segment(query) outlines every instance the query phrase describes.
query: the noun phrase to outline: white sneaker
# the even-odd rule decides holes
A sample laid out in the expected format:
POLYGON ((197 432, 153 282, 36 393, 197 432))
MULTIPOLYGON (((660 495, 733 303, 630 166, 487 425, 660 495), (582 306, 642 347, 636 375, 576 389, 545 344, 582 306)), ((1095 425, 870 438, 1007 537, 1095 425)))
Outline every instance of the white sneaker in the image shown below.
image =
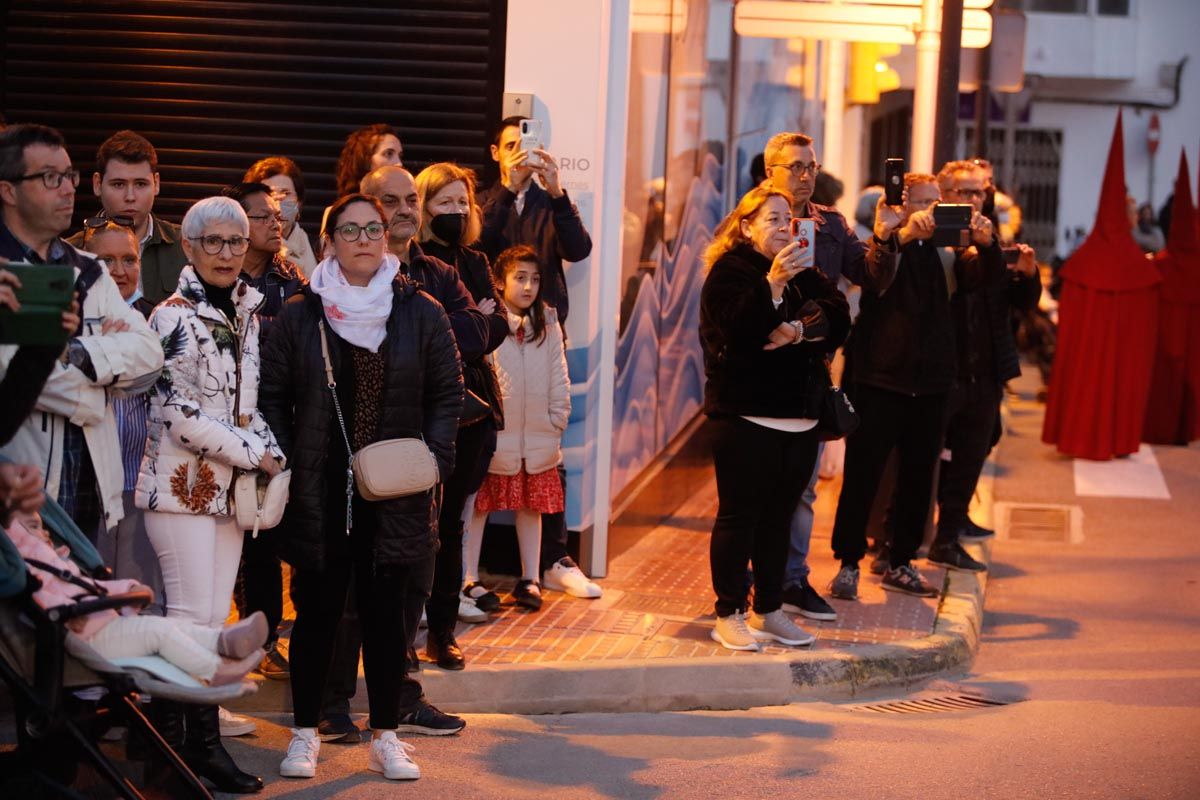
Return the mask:
POLYGON ((368 767, 370 770, 382 773, 385 778, 392 780, 414 780, 420 778, 420 769, 407 753, 416 749, 413 745, 398 739, 394 731, 384 731, 380 737, 371 739, 368 767))
POLYGON ((292 728, 292 736, 285 758, 280 762, 279 772, 281 776, 293 778, 311 778, 315 776, 318 757, 321 742, 315 728, 292 728))
POLYGON ((460 593, 460 602, 458 610, 458 619, 463 622, 468 623, 480 623, 488 621, 488 614, 477 606, 472 599, 460 593))
POLYGON ((563 592, 575 597, 594 599, 602 596, 602 590, 600 586, 586 577, 576 565, 567 566, 560 560, 543 573, 542 586, 547 589, 563 592))
POLYGON ((765 615, 761 615, 752 612, 747 623, 752 635, 758 640, 773 640, 782 644, 792 646, 801 646, 810 645, 815 641, 815 637, 793 622, 780 608, 765 615))
POLYGON ((225 737, 234 737, 252 734, 256 728, 256 723, 252 718, 231 712, 223 707, 218 707, 218 713, 220 736, 225 737))
POLYGON ((738 611, 728 616, 717 618, 714 628, 710 634, 711 638, 727 649, 745 651, 758 651, 760 647, 755 637, 747 626, 744 615, 738 611))

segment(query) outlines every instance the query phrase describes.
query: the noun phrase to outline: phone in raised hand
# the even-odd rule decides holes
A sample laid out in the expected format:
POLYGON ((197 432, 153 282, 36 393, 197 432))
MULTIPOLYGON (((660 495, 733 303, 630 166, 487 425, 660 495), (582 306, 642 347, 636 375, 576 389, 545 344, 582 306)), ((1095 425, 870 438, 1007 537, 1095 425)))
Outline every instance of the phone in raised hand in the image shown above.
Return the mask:
POLYGON ((809 268, 815 266, 815 221, 810 218, 792 218, 790 222, 790 232, 792 240, 797 243, 799 249, 801 268, 809 268))
POLYGON ((533 151, 543 148, 542 139, 543 130, 541 121, 534 119, 524 119, 519 122, 520 149, 526 152, 527 156, 525 164, 530 167, 542 167, 542 157, 533 151))

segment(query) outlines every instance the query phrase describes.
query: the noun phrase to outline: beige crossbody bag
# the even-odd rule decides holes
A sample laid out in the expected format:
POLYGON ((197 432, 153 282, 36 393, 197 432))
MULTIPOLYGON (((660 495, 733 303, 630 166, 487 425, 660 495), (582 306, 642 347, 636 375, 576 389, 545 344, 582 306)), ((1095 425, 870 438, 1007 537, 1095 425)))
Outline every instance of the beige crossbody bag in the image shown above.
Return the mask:
POLYGON ((327 384, 332 396, 340 428, 350 461, 347 477, 347 534, 351 526, 351 502, 355 484, 361 496, 368 501, 382 501, 419 494, 431 490, 439 481, 437 461, 422 438, 401 438, 384 440, 370 444, 355 453, 351 445, 336 390, 324 321, 319 321, 319 327, 327 384))

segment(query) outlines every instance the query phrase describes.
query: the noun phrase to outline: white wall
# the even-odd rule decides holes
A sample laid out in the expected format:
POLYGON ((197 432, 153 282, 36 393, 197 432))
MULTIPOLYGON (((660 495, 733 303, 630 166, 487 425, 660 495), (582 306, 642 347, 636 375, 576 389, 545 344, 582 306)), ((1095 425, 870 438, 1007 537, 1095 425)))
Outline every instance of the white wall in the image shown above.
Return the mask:
MULTIPOLYGON (((1129 49, 1111 49, 1104 57, 1118 61, 1136 53, 1135 78, 1131 81, 1070 81, 1071 96, 1115 100, 1112 106, 1034 101, 1032 108, 1031 127, 1062 129, 1063 136, 1058 223, 1058 252, 1065 254, 1064 228, 1092 229, 1106 156, 1120 98, 1156 99, 1169 94, 1159 83, 1160 66, 1190 56, 1183 74, 1180 103, 1174 110, 1158 110, 1162 131, 1160 145, 1154 160, 1155 184, 1151 201, 1157 210, 1172 191, 1181 147, 1186 148, 1194 183, 1200 138, 1200 3, 1195 0, 1144 0, 1136 4, 1138 17, 1136 40, 1129 49)), ((1145 143, 1151 112, 1125 108, 1124 122, 1127 185, 1139 203, 1146 200, 1151 159, 1145 143)), ((1042 15, 1030 15, 1031 30, 1042 15)), ((1027 49, 1027 70, 1034 69, 1027 49)), ((1064 93, 1056 86, 1055 95, 1064 93)))

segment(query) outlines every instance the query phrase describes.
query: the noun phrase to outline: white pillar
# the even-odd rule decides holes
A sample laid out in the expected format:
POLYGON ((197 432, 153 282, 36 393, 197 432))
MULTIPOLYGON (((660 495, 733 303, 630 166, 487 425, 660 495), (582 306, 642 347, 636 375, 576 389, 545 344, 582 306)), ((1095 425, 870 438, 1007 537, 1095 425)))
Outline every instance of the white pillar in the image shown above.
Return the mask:
POLYGON ((917 33, 916 50, 916 80, 915 84, 912 141, 912 151, 909 169, 918 172, 933 172, 934 141, 936 124, 936 104, 938 84, 938 64, 939 60, 941 11, 939 0, 923 0, 921 25, 917 33))
POLYGON ((848 44, 843 41, 830 41, 827 46, 823 151, 818 157, 826 170, 841 178, 843 172, 844 135, 843 130, 844 119, 848 44))

